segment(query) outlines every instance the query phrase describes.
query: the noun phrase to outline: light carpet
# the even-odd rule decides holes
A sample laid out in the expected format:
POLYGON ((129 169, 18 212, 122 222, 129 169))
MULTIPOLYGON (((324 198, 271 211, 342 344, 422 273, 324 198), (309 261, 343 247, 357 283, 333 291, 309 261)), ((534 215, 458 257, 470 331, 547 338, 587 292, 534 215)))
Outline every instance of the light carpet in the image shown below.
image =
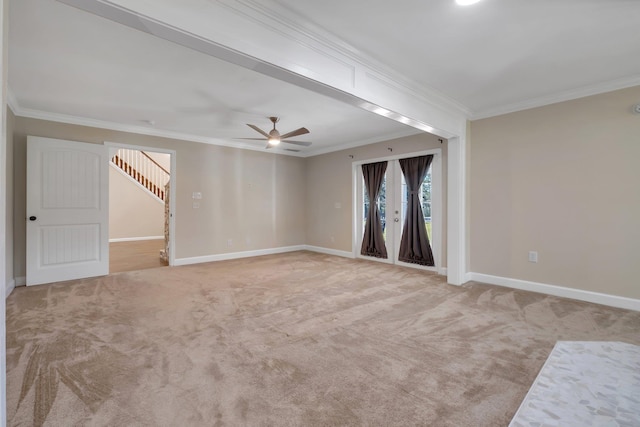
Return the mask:
POLYGON ((477 283, 457 287, 446 285, 444 277, 418 270, 306 252, 171 268, 160 268, 43 286, 16 289, 7 300, 7 401, 8 425, 95 426, 413 426, 507 426, 557 340, 580 341, 621 341, 640 345, 640 313, 477 283))

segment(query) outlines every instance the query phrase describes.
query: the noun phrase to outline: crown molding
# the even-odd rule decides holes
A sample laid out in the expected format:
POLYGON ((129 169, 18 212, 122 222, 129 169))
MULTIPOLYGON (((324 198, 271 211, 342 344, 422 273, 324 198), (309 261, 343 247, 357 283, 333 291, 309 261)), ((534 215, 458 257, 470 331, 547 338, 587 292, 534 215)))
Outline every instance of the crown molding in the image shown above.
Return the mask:
POLYGON ((520 111, 572 100, 614 91, 640 85, 640 76, 634 76, 582 87, 547 96, 540 97, 521 102, 479 111, 471 115, 470 120, 477 120, 520 111))
MULTIPOLYGON (((468 108, 433 88, 427 87, 409 79, 397 71, 345 42, 321 27, 311 23, 302 16, 271 0, 212 0, 212 2, 230 12, 261 26, 323 56, 348 69, 350 73, 351 86, 356 87, 357 65, 370 69, 368 75, 403 93, 403 95, 431 105, 450 114, 469 117, 472 112, 468 108)), ((247 55, 241 61, 231 55, 218 43, 124 7, 111 0, 57 0, 63 3, 148 33, 177 43, 250 69, 261 68, 261 61, 247 55), (165 29, 176 32, 180 41, 173 38, 167 38, 165 29), (198 46, 185 42, 184 37, 193 38, 198 46)), ((307 74, 315 74, 299 64, 294 64, 296 69, 304 69, 307 74)))
MULTIPOLYGON (((229 11, 282 36, 317 53, 326 57, 332 61, 341 65, 348 69, 350 74, 350 86, 355 88, 356 82, 356 68, 354 64, 344 60, 344 53, 339 49, 333 46, 331 42, 327 42, 328 38, 324 38, 306 30, 301 26, 294 23, 295 21, 284 19, 282 14, 274 13, 267 7, 260 3, 249 0, 236 0, 232 2, 221 0, 217 0, 217 3, 229 11), (317 46, 320 45, 328 49, 322 49, 317 46)), ((310 70, 304 70, 308 73, 313 74, 310 70)), ((290 12, 287 8, 286 11, 290 12)))
POLYGON ((10 87, 7 87, 7 93, 6 91, 7 96, 6 98, 7 104, 14 114, 15 114, 18 108, 19 108, 18 105, 17 100, 14 93, 13 92, 10 87))
MULTIPOLYGON (((640 76, 630 77, 583 87, 550 95, 485 109, 473 110, 434 88, 415 82, 383 63, 337 37, 322 27, 309 21, 303 16, 289 9, 277 0, 211 0, 211 2, 253 23, 269 30, 323 56, 348 69, 351 75, 351 85, 354 85, 359 65, 369 70, 362 73, 369 79, 400 92, 409 97, 455 115, 460 115, 469 120, 477 120, 557 103, 625 88, 640 85, 640 76)), ((194 37, 201 46, 207 45, 203 52, 249 68, 259 69, 261 64, 245 64, 257 59, 248 57, 239 62, 219 53, 223 48, 216 43, 167 24, 142 15, 132 10, 123 7, 110 0, 57 0, 63 3, 79 8, 152 34, 162 33, 159 28, 167 27, 184 36, 194 37), (159 26, 152 31, 146 27, 150 24, 159 26), (135 15, 138 19, 131 19, 127 14, 135 15)), ((314 74, 308 70, 307 74, 314 74)))
POLYGON ((357 147, 396 139, 423 133, 422 131, 413 128, 407 127, 407 130, 397 132, 390 134, 386 134, 348 143, 316 150, 309 151, 304 157, 310 157, 344 150, 357 147))
POLYGON ((471 110, 467 107, 434 88, 415 82, 392 68, 337 37, 322 27, 309 21, 303 16, 284 6, 276 0, 217 0, 217 3, 229 10, 282 35, 319 53, 330 56, 334 60, 343 64, 351 65, 337 58, 344 57, 368 69, 374 73, 367 73, 368 77, 373 78, 387 85, 429 104, 453 114, 463 114, 466 118, 472 114, 471 110), (328 54, 327 50, 336 54, 328 54), (325 49, 318 49, 319 45, 325 49))
POLYGON ((229 142, 225 140, 217 138, 213 138, 166 130, 126 124, 76 116, 68 115, 18 107, 14 110, 14 114, 19 117, 50 121, 67 124, 97 128, 143 135, 159 137, 206 144, 246 150, 265 152, 269 154, 276 154, 297 157, 305 157, 304 153, 295 153, 276 148, 267 150, 260 146, 250 145, 240 142, 229 142))
POLYGON ((320 149, 296 153, 277 148, 266 150, 261 146, 250 145, 242 142, 230 142, 217 138, 212 138, 166 130, 133 125, 82 117, 49 112, 32 109, 20 108, 14 98, 12 110, 17 117, 21 117, 96 128, 173 139, 246 150, 257 151, 295 157, 305 158, 337 151, 399 138, 421 133, 422 131, 409 127, 404 131, 374 137, 320 149))
MULTIPOLYGON (((63 3, 223 60, 361 108, 363 104, 387 104, 387 111, 394 114, 385 116, 446 138, 460 134, 469 115, 469 111, 462 106, 436 93, 425 95, 425 88, 408 81, 396 72, 354 53, 344 42, 338 43, 333 36, 309 31, 299 25, 286 8, 278 8, 277 3, 268 2, 265 7, 253 0, 211 0, 209 6, 219 7, 218 13, 232 14, 261 31, 263 36, 267 34, 290 41, 292 45, 312 54, 311 66, 305 67, 292 60, 291 52, 266 48, 255 43, 249 43, 236 27, 224 29, 224 22, 214 35, 198 34, 202 23, 177 27, 167 22, 169 10, 162 7, 155 16, 148 16, 138 11, 121 6, 122 0, 57 0, 63 3), (337 69, 338 73, 322 71, 328 64, 337 69)), ((155 6, 144 3, 146 13, 155 6)), ((140 6, 144 0, 131 1, 140 6)))

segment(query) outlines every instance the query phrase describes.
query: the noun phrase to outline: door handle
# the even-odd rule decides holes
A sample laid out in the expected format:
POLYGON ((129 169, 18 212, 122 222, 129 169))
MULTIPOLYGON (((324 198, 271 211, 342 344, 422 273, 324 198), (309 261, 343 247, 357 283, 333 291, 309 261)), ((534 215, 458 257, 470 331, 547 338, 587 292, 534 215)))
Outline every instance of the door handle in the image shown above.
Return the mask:
POLYGON ((399 222, 399 218, 395 218, 394 221, 395 222, 399 222))
POLYGON ((34 221, 38 218, 35 216, 30 216, 29 219, 30 221, 34 221))

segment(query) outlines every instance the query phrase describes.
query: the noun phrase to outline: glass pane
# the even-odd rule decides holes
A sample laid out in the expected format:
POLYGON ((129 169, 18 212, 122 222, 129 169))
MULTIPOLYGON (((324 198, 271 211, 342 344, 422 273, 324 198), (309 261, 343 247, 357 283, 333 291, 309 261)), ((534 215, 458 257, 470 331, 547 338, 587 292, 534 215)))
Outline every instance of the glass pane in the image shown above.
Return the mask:
POLYGON ((420 196, 423 213, 428 235, 430 241, 432 241, 432 235, 431 202, 431 189, 432 185, 431 180, 431 167, 429 170, 421 186, 420 196))
POLYGON ((385 174, 379 196, 378 201, 378 207, 380 214, 381 224, 382 222, 383 236, 386 243, 386 174, 385 174))
POLYGON ((363 236, 364 234, 365 226, 370 204, 369 198, 364 183, 364 178, 363 180, 363 184, 362 188, 363 194, 363 206, 362 231, 363 236))
POLYGON ((407 208, 408 200, 408 196, 409 196, 404 174, 401 174, 401 223, 403 227, 406 217, 407 208))
MULTIPOLYGON (((432 241, 431 205, 431 168, 430 168, 420 188, 420 199, 425 223, 428 235, 430 241, 432 241)), ((404 224, 406 216, 407 206, 409 196, 404 175, 401 175, 401 182, 401 224, 404 224)))
MULTIPOLYGON (((380 217, 383 229, 383 236, 386 242, 386 173, 385 175, 377 202, 378 210, 379 208, 380 217)), ((364 229, 370 205, 370 201, 364 183, 364 178, 363 181, 363 219, 362 224, 363 228, 362 232, 364 233, 364 229)))

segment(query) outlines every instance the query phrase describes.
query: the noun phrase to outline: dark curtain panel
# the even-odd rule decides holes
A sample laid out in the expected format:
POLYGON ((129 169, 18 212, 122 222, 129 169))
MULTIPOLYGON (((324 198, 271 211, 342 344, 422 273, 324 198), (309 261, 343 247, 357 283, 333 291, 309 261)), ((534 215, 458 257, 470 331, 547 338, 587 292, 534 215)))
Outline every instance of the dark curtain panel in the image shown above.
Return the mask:
POLYGON ((399 251, 399 260, 404 262, 417 264, 427 266, 435 266, 434 260, 428 237, 422 209, 419 196, 421 186, 428 172, 431 163, 433 159, 432 155, 403 159, 399 160, 402 171, 404 175, 407 186, 408 198, 406 218, 403 228, 402 236, 399 251))
POLYGON ((371 256, 381 258, 387 258, 387 252, 383 235, 383 230, 378 207, 377 202, 384 178, 387 165, 387 161, 362 165, 365 188, 369 199, 369 209, 367 215, 361 250, 361 255, 371 256))

